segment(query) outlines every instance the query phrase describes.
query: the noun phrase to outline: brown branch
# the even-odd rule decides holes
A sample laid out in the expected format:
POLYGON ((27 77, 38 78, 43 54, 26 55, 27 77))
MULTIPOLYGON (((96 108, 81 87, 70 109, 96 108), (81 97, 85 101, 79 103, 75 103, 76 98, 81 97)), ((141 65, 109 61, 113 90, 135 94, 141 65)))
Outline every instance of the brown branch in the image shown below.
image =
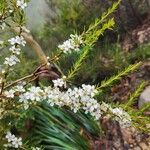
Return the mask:
POLYGON ((20 78, 21 79, 16 80, 13 82, 5 86, 4 89, 6 89, 17 84, 18 83, 27 79, 29 79, 33 77, 35 78, 33 79, 37 78, 40 73, 40 72, 37 71, 42 67, 47 65, 46 64, 42 64, 44 65, 41 65, 35 69, 33 73, 24 77, 20 78))
POLYGON ((31 75, 28 75, 15 81, 14 82, 9 84, 4 87, 4 89, 6 89, 20 82, 29 78, 31 78, 35 75, 33 74, 29 74, 31 75))

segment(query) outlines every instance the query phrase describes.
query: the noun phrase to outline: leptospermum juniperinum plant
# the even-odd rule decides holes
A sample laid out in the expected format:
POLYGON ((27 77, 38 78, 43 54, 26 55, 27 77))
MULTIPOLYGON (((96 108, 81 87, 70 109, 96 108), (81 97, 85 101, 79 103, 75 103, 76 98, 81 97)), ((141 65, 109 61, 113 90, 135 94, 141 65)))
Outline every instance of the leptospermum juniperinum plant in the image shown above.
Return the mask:
POLYGON ((24 142, 24 141, 20 135, 14 135, 11 131, 13 128, 13 123, 24 111, 28 110, 33 107, 44 101, 45 101, 52 107, 58 106, 59 107, 69 108, 75 113, 83 109, 85 113, 90 115, 97 121, 104 117, 112 118, 120 123, 121 127, 127 127, 131 125, 132 121, 130 115, 126 112, 125 112, 121 106, 115 107, 108 104, 104 102, 99 102, 97 95, 101 92, 102 88, 110 85, 113 81, 117 80, 121 77, 138 68, 140 64, 131 65, 127 69, 116 76, 111 78, 107 81, 104 81, 100 86, 90 85, 86 85, 84 84, 79 87, 70 86, 71 81, 77 73, 86 57, 87 57, 90 50, 94 45, 100 35, 107 29, 111 29, 114 25, 114 20, 113 18, 106 20, 109 15, 115 11, 120 2, 115 3, 106 13, 104 13, 100 19, 96 19, 94 23, 90 25, 88 29, 81 34, 71 34, 69 39, 64 42, 58 46, 58 53, 53 57, 46 57, 38 44, 34 42, 30 42, 33 38, 28 38, 26 33, 24 33, 29 31, 24 27, 25 23, 25 15, 24 10, 27 6, 27 2, 24 0, 16 0, 4 1, 2 0, 0 14, 0 26, 2 30, 9 29, 13 30, 17 35, 13 36, 8 39, 1 42, 1 48, 9 48, 10 55, 5 58, 1 68, 0 85, 0 119, 2 124, 0 128, 0 136, 3 142, 2 149, 12 148, 17 149, 39 149, 41 148, 31 146, 24 142), (42 65, 35 70, 32 74, 21 78, 15 81, 9 81, 8 76, 16 65, 20 62, 19 56, 21 52, 21 48, 25 46, 26 42, 33 43, 32 48, 35 48, 37 53, 41 60, 42 65), (34 86, 33 81, 38 78, 41 74, 45 74, 45 71, 51 72, 52 64, 59 60, 60 56, 67 55, 72 52, 76 52, 80 54, 78 59, 66 76, 62 73, 60 69, 61 68, 57 68, 61 73, 63 77, 57 78, 60 76, 55 76, 56 79, 52 80, 52 85, 46 87, 44 86, 34 86), (44 70, 40 71, 39 70, 44 67, 44 70))

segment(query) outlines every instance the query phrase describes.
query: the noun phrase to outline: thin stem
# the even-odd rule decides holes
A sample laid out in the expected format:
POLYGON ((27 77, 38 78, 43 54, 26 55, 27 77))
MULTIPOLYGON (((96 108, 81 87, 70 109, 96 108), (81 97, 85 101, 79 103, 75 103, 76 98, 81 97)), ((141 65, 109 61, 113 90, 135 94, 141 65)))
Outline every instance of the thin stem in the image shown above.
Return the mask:
POLYGON ((31 75, 28 75, 15 81, 14 82, 9 84, 4 87, 4 89, 6 89, 20 82, 29 78, 31 78, 35 75, 33 74, 29 74, 31 75))
POLYGON ((13 82, 5 86, 4 89, 6 89, 24 80, 34 77, 35 78, 29 81, 35 81, 33 80, 37 79, 38 73, 39 75, 38 70, 42 67, 46 65, 47 64, 42 64, 44 65, 41 65, 35 69, 35 71, 31 74, 16 80, 16 81, 13 82))

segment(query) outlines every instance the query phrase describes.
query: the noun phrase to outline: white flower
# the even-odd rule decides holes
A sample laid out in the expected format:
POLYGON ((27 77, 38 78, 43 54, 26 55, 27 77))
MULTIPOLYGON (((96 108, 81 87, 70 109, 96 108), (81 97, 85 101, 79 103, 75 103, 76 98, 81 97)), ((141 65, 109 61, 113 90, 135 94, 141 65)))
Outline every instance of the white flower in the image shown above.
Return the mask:
POLYGON ((6 146, 9 147, 20 148, 22 145, 22 138, 20 137, 18 138, 14 136, 16 135, 9 133, 11 132, 7 132, 6 136, 4 137, 7 139, 8 143, 6 146))
POLYGON ((11 132, 7 132, 6 136, 5 136, 8 141, 9 142, 13 141, 13 140, 15 137, 16 136, 10 133, 11 132))
POLYGON ((65 53, 71 53, 73 51, 79 51, 80 49, 79 48, 80 46, 83 42, 81 36, 76 35, 78 34, 73 35, 71 34, 70 36, 71 38, 65 41, 62 45, 58 45, 59 50, 60 49, 65 53))
POLYGON ((11 57, 6 57, 4 63, 5 64, 10 65, 8 66, 13 66, 17 64, 17 63, 21 61, 14 55, 9 56, 11 57))
POLYGON ((16 39, 14 38, 9 39, 8 41, 11 45, 15 45, 16 43, 16 39))
POLYGON ((21 49, 19 47, 13 46, 12 47, 11 46, 9 50, 13 53, 19 55, 21 51, 21 49))
POLYGON ((63 79, 56 79, 58 80, 53 80, 54 86, 55 87, 63 87, 63 86, 65 83, 63 79))
POLYGON ((39 88, 41 87, 34 87, 34 86, 30 88, 29 91, 29 98, 34 101, 34 100, 37 101, 41 101, 39 100, 43 99, 43 90, 39 88))
POLYGON ((82 84, 82 86, 83 90, 93 97, 97 92, 97 90, 96 90, 94 85, 90 86, 92 85, 88 85, 82 84))
POLYGON ((18 44, 24 46, 25 46, 26 42, 22 36, 16 36, 16 37, 9 39, 8 42, 12 45, 18 44))
POLYGON ((17 85, 14 89, 15 91, 20 92, 25 92, 25 90, 23 86, 24 85, 19 84, 21 85, 17 85))
POLYGON ((30 88, 29 89, 26 93, 24 93, 21 95, 20 96, 21 100, 20 98, 20 101, 25 101, 29 100, 34 101, 39 101, 43 99, 43 94, 44 96, 43 91, 43 90, 39 88, 41 87, 35 87, 33 86, 30 88))
POLYGON ((64 53, 72 52, 71 51, 74 47, 71 40, 70 39, 66 41, 63 43, 63 44, 58 46, 59 49, 63 50, 64 53))
POLYGON ((17 7, 21 7, 19 8, 23 9, 27 7, 27 3, 23 0, 17 0, 17 7))
POLYGON ((17 138, 15 137, 12 142, 13 147, 18 148, 21 146, 22 146, 22 138, 20 137, 21 138, 17 138))
POLYGON ((11 89, 12 90, 6 91, 4 93, 7 98, 14 98, 14 95, 15 91, 11 89))
POLYGON ((19 102, 23 103, 23 106, 26 111, 29 107, 29 102, 27 98, 26 94, 23 94, 19 96, 19 102))

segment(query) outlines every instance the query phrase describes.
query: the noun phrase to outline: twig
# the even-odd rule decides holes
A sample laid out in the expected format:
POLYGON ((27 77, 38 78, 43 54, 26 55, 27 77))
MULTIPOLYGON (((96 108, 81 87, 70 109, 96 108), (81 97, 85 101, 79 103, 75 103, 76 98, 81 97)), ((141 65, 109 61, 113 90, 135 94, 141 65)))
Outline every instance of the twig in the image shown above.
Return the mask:
POLYGON ((51 62, 57 61, 63 53, 62 51, 49 60, 51 62))
POLYGON ((32 74, 28 75, 15 81, 14 82, 9 84, 4 87, 4 89, 6 89, 20 82, 29 78, 33 78, 31 77, 35 76, 35 74, 32 74))
MULTIPOLYGON (((40 73, 40 71, 38 74, 38 70, 42 67, 46 65, 47 64, 43 64, 41 65, 35 69, 33 73, 31 74, 16 80, 16 81, 13 82, 4 87, 4 89, 6 89, 22 81, 30 78, 35 77, 34 79, 34 81, 36 77, 37 78, 40 73)), ((33 79, 32 80, 33 82, 33 79)))

